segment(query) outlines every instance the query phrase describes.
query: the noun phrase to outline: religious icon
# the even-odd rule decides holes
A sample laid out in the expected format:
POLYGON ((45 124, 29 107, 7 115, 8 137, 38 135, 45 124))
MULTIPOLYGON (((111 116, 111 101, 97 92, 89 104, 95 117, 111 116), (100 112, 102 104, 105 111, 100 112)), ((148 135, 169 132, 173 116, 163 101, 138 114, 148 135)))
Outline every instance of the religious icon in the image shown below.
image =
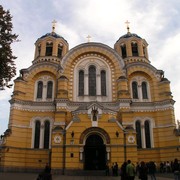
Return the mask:
POLYGON ((97 121, 98 109, 99 108, 93 107, 91 113, 92 113, 93 121, 97 121))

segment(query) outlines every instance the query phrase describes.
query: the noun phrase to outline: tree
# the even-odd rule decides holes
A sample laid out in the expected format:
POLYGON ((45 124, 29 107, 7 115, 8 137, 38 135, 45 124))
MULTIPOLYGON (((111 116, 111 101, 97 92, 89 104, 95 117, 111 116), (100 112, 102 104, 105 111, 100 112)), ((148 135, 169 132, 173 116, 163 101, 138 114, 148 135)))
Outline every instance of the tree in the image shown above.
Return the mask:
POLYGON ((11 45, 14 41, 18 41, 17 40, 18 35, 12 33, 13 24, 12 23, 12 17, 9 11, 10 10, 5 11, 2 6, 1 4, 0 7, 0 90, 3 90, 5 86, 8 87, 12 86, 7 84, 11 81, 11 80, 16 74, 16 68, 14 60, 17 58, 12 53, 11 45))

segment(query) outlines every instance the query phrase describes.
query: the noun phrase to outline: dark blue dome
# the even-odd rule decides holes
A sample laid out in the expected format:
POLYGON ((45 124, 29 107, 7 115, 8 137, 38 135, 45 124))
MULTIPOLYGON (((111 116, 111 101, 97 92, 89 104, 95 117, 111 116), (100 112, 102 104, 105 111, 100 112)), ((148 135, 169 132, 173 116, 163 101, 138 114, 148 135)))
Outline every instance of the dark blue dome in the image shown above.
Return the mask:
POLYGON ((141 37, 134 33, 128 33, 124 35, 119 38, 118 41, 121 39, 126 38, 134 37, 142 39, 141 37))
POLYGON ((50 32, 52 33, 47 33, 36 40, 42 39, 46 37, 51 36, 55 38, 62 38, 67 42, 63 37, 58 34, 54 32, 50 32))
POLYGON ((52 32, 53 33, 48 33, 40 37, 39 39, 46 38, 44 37, 51 36, 57 38, 62 38, 62 36, 61 36, 56 33, 52 32))
POLYGON ((142 39, 141 37, 134 33, 128 33, 124 35, 119 38, 125 38, 136 37, 142 39))

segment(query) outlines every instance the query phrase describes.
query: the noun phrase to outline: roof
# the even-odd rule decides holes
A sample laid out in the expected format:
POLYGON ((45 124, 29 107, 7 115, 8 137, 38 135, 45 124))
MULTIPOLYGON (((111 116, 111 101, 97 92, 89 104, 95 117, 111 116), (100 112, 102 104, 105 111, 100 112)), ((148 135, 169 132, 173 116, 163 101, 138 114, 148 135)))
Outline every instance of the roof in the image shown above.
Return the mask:
POLYGON ((56 38, 62 38, 67 42, 63 37, 58 34, 54 32, 50 32, 52 33, 47 33, 36 40, 42 39, 49 36, 56 38))
POLYGON ((122 36, 117 40, 119 41, 120 39, 127 38, 135 37, 141 39, 143 39, 141 37, 134 33, 130 33, 130 32, 122 36))

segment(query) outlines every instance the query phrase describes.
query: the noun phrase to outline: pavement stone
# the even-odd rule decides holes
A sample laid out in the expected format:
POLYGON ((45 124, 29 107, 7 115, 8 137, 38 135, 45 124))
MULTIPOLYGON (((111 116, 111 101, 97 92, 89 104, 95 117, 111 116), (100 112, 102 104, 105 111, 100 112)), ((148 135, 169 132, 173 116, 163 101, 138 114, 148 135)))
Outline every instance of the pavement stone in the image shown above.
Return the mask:
MULTIPOLYGON (((75 176, 57 175, 53 175, 53 180, 120 180, 120 176, 116 177, 110 176, 75 176)), ((0 180, 36 180, 38 175, 34 173, 9 173, 1 172, 0 175, 0 180)), ((157 174, 156 177, 157 180, 174 180, 172 172, 171 174, 157 174)), ((138 180, 138 177, 136 176, 135 180, 138 180)), ((148 177, 148 180, 150 180, 150 177, 148 177)))

